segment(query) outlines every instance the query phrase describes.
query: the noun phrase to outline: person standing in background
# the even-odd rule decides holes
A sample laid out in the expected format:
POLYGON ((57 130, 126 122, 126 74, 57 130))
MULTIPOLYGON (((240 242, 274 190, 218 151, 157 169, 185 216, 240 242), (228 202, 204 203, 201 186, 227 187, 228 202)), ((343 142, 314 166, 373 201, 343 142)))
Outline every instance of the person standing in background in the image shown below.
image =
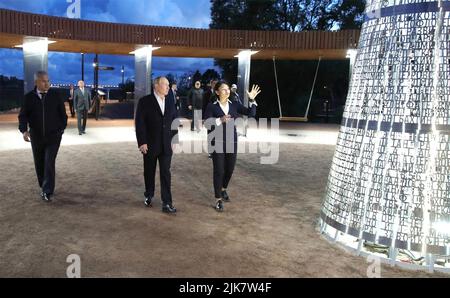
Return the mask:
POLYGON ((203 117, 202 119, 203 97, 204 97, 203 93, 203 89, 201 89, 201 83, 200 81, 196 81, 194 85, 194 88, 190 90, 190 92, 188 96, 188 106, 189 110, 193 111, 193 115, 191 125, 191 131, 194 131, 194 125, 197 132, 197 133, 201 131, 202 123, 203 117))
POLYGON ((77 120, 79 135, 85 134, 86 127, 87 121, 88 110, 90 109, 91 99, 91 92, 85 89, 85 85, 84 81, 80 80, 78 84, 79 89, 75 90, 74 95, 74 107, 77 114, 77 120))

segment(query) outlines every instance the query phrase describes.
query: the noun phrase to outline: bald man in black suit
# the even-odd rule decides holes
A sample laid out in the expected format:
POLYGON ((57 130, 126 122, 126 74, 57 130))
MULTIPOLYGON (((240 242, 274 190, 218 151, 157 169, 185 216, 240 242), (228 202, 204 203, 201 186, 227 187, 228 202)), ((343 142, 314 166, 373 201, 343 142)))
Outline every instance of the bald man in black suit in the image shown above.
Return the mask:
POLYGON ((170 99, 166 97, 169 91, 169 83, 166 77, 157 77, 154 82, 154 92, 140 99, 137 107, 135 121, 136 134, 138 146, 140 151, 143 155, 144 162, 145 198, 144 203, 147 207, 151 207, 155 189, 155 183, 156 163, 159 162, 162 206, 162 211, 166 213, 173 214, 177 211, 172 202, 171 185, 171 174, 170 170, 173 151, 176 141, 172 142, 173 138, 177 135, 178 130, 171 130, 172 122, 176 119, 177 115, 174 102, 170 99))

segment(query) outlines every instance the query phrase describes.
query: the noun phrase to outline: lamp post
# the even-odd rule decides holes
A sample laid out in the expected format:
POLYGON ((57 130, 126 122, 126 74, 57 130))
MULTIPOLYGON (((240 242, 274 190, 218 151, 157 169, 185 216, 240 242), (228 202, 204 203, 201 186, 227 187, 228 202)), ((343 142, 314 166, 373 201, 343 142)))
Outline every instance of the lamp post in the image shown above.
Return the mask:
POLYGON ((81 54, 81 80, 84 81, 84 55, 86 54, 82 53, 81 54))
POLYGON ((94 60, 93 64, 94 72, 94 80, 93 85, 95 93, 96 94, 97 94, 98 86, 98 75, 99 67, 98 58, 98 54, 96 54, 94 60))
POLYGON ((99 78, 99 70, 114 70, 114 67, 108 66, 100 66, 98 60, 98 54, 96 54, 93 65, 94 69, 94 94, 95 112, 95 116, 96 120, 98 120, 100 111, 100 100, 98 92, 99 78))
POLYGON ((99 116, 100 100, 98 96, 98 73, 99 69, 98 58, 98 54, 96 54, 94 60, 93 66, 94 70, 94 84, 93 82, 94 93, 93 104, 95 104, 95 119, 98 120, 99 116))
POLYGON ((124 68, 123 64, 121 69, 122 81, 122 85, 124 85, 124 68))

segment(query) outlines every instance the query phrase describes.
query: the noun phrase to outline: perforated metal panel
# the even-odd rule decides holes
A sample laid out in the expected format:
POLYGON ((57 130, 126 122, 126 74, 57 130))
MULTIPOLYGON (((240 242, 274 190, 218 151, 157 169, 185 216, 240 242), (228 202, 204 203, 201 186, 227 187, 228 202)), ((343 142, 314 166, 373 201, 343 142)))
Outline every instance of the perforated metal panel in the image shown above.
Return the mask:
POLYGON ((342 124, 329 176, 327 190, 321 214, 322 222, 352 236, 392 247, 410 249, 424 253, 449 254, 448 248, 450 231, 445 229, 450 220, 450 57, 450 1, 391 1, 369 0, 367 4, 365 22, 362 30, 342 124))

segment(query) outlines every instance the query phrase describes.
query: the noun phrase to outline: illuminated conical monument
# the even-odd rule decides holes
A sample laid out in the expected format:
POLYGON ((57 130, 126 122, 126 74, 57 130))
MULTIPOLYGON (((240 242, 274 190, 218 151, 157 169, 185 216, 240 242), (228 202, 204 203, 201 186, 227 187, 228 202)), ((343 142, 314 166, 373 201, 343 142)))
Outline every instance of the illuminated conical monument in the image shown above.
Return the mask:
POLYGON ((385 249, 391 261, 400 261, 403 257, 410 262, 422 265, 450 267, 446 256, 450 255, 450 50, 450 1, 414 0, 367 0, 366 14, 352 75, 346 106, 328 181, 327 190, 321 213, 321 228, 323 233, 359 251, 371 251, 375 246, 379 251, 385 249))

